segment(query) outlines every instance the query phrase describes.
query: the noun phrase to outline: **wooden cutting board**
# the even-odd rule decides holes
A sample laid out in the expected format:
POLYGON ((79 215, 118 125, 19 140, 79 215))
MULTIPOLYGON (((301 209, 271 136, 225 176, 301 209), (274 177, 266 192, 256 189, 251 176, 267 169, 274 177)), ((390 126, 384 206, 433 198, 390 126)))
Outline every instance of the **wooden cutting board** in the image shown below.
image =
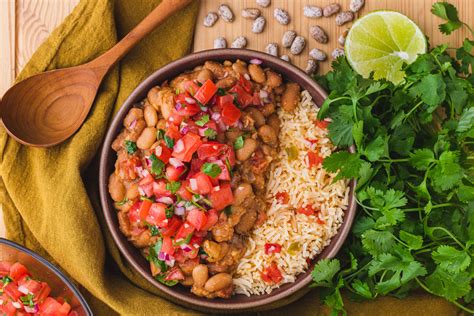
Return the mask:
MULTIPOLYGON (((232 1, 228 0, 202 0, 195 33, 194 51, 198 51, 213 48, 213 42, 216 37, 222 36, 226 38, 229 45, 236 36, 246 36, 248 43, 247 48, 263 51, 268 43, 275 42, 279 44, 279 53, 289 55, 292 62, 304 69, 307 62, 309 49, 318 48, 329 54, 338 46, 337 38, 351 25, 335 26, 335 16, 325 18, 311 19, 303 16, 303 6, 308 5, 314 5, 322 7, 333 2, 340 3, 343 9, 348 11, 350 0, 272 0, 270 6, 266 8, 257 7, 255 0, 232 1), (306 39, 306 47, 299 56, 292 56, 288 49, 281 47, 281 38, 283 33, 288 30, 293 30, 306 39), (212 28, 203 27, 203 19, 209 11, 217 11, 219 4, 227 3, 234 13, 235 19, 233 23, 226 23, 220 18, 212 28), (264 32, 260 34, 253 34, 251 30, 253 21, 242 18, 241 13, 242 8, 259 8, 267 21, 264 32), (319 25, 326 31, 329 37, 329 41, 326 45, 318 43, 309 36, 309 28, 313 25, 319 25), (274 9, 279 7, 288 10, 292 21, 285 26, 278 24, 273 16, 274 9)), ((388 9, 399 11, 414 20, 428 37, 432 45, 443 43, 449 43, 451 48, 459 46, 468 33, 465 29, 461 32, 457 31, 449 36, 439 33, 438 26, 443 21, 430 13, 431 6, 437 0, 366 0, 365 7, 360 11, 359 16, 374 10, 388 9)), ((474 25, 474 0, 448 0, 458 8, 461 20, 474 25)), ((322 62, 320 72, 324 73, 330 69, 330 62, 322 62)))

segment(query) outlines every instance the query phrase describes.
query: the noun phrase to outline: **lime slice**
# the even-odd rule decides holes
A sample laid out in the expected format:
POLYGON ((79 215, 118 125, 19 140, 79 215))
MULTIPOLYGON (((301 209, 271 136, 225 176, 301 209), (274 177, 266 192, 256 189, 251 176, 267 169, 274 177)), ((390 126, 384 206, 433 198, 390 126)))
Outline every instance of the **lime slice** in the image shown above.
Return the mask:
POLYGON ((351 28, 346 40, 345 47, 345 51, 347 59, 355 71, 365 77, 369 77, 370 73, 374 72, 374 79, 384 78, 396 84, 402 82, 405 74, 401 69, 403 63, 411 64, 416 58, 418 54, 425 53, 427 48, 426 40, 421 30, 414 22, 404 15, 400 13, 392 11, 376 11, 366 15, 355 22, 351 28))

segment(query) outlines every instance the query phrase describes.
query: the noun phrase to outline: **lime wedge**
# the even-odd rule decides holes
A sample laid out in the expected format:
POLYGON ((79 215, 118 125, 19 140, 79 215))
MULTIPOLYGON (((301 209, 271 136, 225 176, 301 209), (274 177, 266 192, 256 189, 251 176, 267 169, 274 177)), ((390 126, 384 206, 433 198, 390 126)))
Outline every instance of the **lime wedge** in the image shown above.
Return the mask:
POLYGON ((427 48, 426 40, 421 30, 414 22, 404 15, 400 13, 392 11, 376 11, 368 14, 356 21, 351 28, 345 43, 345 52, 347 59, 355 71, 367 78, 373 71, 375 79, 384 78, 396 84, 400 83, 404 77, 404 73, 401 69, 403 63, 411 64, 416 58, 418 54, 425 53, 427 48))

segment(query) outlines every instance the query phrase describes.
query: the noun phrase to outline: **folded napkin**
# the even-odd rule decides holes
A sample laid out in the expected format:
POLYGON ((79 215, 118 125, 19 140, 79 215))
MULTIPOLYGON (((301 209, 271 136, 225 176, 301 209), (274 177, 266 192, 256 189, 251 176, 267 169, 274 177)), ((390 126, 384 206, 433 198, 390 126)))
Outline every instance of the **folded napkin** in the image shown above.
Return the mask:
MULTIPOLYGON (((170 315, 198 314, 196 312, 174 304, 133 270, 121 256, 105 225, 98 200, 97 154, 111 117, 134 88, 153 71, 189 52, 199 3, 195 0, 191 5, 171 18, 143 41, 116 67, 108 75, 102 85, 86 122, 77 133, 63 144, 47 149, 30 148, 19 144, 7 135, 4 129, 0 127, 0 170, 2 178, 0 182, 0 201, 3 207, 8 238, 25 245, 54 262, 76 281, 96 315, 145 315, 149 314, 170 315)), ((39 72, 82 64, 96 57, 111 47, 158 4, 160 0, 82 0, 72 13, 51 35, 34 55, 17 80, 21 80, 39 72)), ((404 301, 388 298, 369 303, 347 303, 350 315, 375 315, 381 312, 400 315, 449 315, 455 313, 455 309, 443 301, 426 295, 412 297, 404 301)), ((298 315, 316 315, 328 312, 320 306, 317 293, 313 291, 302 299, 285 307, 268 312, 269 315, 293 314, 298 315)), ((305 293, 300 293, 287 301, 295 299, 305 293)))

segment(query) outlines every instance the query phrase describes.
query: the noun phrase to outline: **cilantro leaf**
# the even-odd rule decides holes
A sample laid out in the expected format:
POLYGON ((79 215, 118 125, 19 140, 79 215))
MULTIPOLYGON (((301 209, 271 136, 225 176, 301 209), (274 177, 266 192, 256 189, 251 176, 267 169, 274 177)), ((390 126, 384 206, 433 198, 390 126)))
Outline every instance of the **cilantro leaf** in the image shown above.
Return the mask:
POLYGON ((365 298, 369 299, 373 298, 373 295, 371 291, 367 282, 364 282, 358 279, 356 279, 351 285, 352 287, 356 292, 358 294, 365 298))
POLYGON ((159 274, 155 276, 155 279, 159 281, 161 283, 165 285, 170 287, 175 285, 178 284, 179 281, 177 280, 165 280, 166 276, 167 275, 161 274, 159 274))
POLYGON ((197 126, 203 127, 205 124, 209 122, 209 116, 210 115, 206 114, 202 116, 199 120, 195 121, 196 125, 199 125, 197 126))
POLYGON ((244 144, 244 138, 241 134, 241 136, 237 137, 234 142, 234 149, 237 150, 242 148, 244 144))
POLYGON ((164 135, 164 141, 167 147, 172 149, 174 146, 174 139, 166 135, 164 135))
POLYGON ((335 114, 331 116, 332 122, 328 126, 329 136, 332 142, 337 146, 351 146, 353 143, 353 125, 354 125, 352 113, 352 106, 344 106, 339 106, 339 111, 335 114))
POLYGON ((174 194, 175 193, 180 189, 181 185, 182 184, 178 181, 172 181, 166 184, 166 190, 167 190, 174 194))
POLYGON ((333 279, 336 274, 340 269, 340 264, 339 260, 335 259, 322 259, 317 262, 311 274, 313 280, 317 286, 325 286, 330 287, 333 283, 333 279))
POLYGON ((165 133, 166 132, 162 129, 158 129, 156 134, 157 138, 157 140, 159 140, 164 139, 165 133))
POLYGON ((399 233, 399 235, 400 239, 406 243, 409 249, 417 250, 421 248, 423 243, 423 239, 421 236, 415 235, 412 234, 403 230, 402 229, 399 233))
POLYGON ((455 273, 466 270, 469 266, 471 262, 471 257, 464 251, 460 251, 450 246, 444 245, 440 245, 437 249, 432 255, 433 260, 438 264, 440 268, 450 273, 455 273))
POLYGON ((426 170, 429 166, 431 163, 436 161, 434 155, 433 151, 428 148, 424 148, 422 149, 417 149, 412 153, 410 155, 409 161, 411 165, 415 168, 419 170, 426 170))
POLYGON ((440 103, 445 100, 446 96, 446 85, 441 74, 430 74, 423 77, 420 82, 414 85, 410 90, 410 92, 416 95, 420 96, 422 101, 431 107, 430 112, 433 112, 440 103))
POLYGON ((217 133, 214 129, 210 128, 207 128, 204 132, 204 136, 207 137, 207 138, 212 140, 216 138, 217 134, 217 133))
POLYGON ((379 159, 380 157, 387 156, 388 149, 388 142, 387 138, 381 135, 379 136, 369 143, 367 145, 363 151, 364 155, 366 156, 369 161, 375 161, 379 159))
POLYGON ((207 175, 213 178, 215 178, 221 174, 222 170, 218 165, 214 163, 209 163, 207 162, 202 165, 201 170, 207 175))
POLYGON ((394 237, 392 233, 388 231, 379 231, 371 229, 362 234, 362 244, 364 249, 371 254, 375 256, 381 253, 390 251, 392 247, 395 243, 394 237))
POLYGON ((459 163, 459 153, 451 151, 445 151, 440 155, 438 164, 431 170, 430 174, 432 182, 433 187, 439 191, 444 191, 450 189, 459 184, 463 176, 463 171, 459 163))
POLYGON ((444 270, 439 267, 437 267, 433 273, 426 278, 426 286, 435 294, 443 297, 448 300, 453 301, 469 293, 471 289, 471 284, 470 286, 471 279, 467 272, 450 273, 444 270))
POLYGON ((136 143, 130 140, 125 140, 124 144, 125 150, 126 150, 128 154, 132 154, 136 152, 137 151, 137 147, 136 143))
POLYGON ((393 209, 405 206, 407 204, 407 200, 404 196, 403 192, 391 189, 384 191, 376 189, 373 187, 369 187, 365 190, 371 202, 370 205, 379 209, 393 209))
POLYGON ((455 30, 460 28, 464 24, 459 20, 457 8, 451 4, 447 2, 437 2, 433 4, 431 11, 433 14, 447 21, 447 23, 441 24, 439 26, 439 30, 443 33, 447 35, 451 34, 455 30))
POLYGON ((473 107, 467 108, 464 109, 460 118, 459 119, 458 125, 456 131, 458 133, 463 133, 473 129, 474 127, 474 105, 473 107))
POLYGON ((342 151, 333 153, 328 157, 324 159, 323 164, 324 169, 328 171, 328 172, 337 173, 335 180, 339 180, 345 178, 349 179, 357 177, 362 164, 362 160, 360 159, 358 154, 350 153, 346 151, 342 151))
POLYGON ((152 162, 151 171, 155 176, 160 177, 163 175, 165 165, 153 152, 153 154, 149 156, 150 161, 152 162))

